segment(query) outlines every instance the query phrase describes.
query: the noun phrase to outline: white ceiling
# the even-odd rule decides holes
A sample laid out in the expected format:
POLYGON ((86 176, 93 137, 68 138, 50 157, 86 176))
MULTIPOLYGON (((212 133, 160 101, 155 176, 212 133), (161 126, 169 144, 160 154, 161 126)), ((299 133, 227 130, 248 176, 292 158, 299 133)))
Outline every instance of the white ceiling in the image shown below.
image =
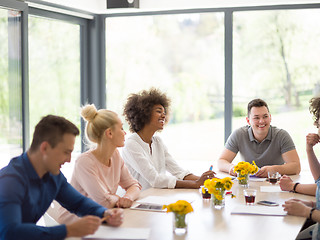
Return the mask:
POLYGON ((231 7, 250 6, 273 5, 291 4, 312 3, 319 3, 319 0, 140 0, 140 5, 139 9, 107 9, 106 4, 106 0, 46 0, 44 1, 55 3, 66 6, 83 10, 96 13, 107 13, 129 11, 165 10, 180 9, 208 8, 231 7))

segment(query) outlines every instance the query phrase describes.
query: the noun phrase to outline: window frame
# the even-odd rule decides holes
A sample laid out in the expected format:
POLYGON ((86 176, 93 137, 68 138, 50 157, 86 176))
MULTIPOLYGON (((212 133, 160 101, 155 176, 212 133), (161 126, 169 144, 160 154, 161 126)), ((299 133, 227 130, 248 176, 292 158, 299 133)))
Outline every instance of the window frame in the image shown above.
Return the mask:
MULTIPOLYGON (((99 108, 105 108, 106 104, 106 78, 105 65, 106 61, 105 57, 105 19, 113 17, 154 15, 177 14, 223 12, 225 16, 225 37, 224 41, 225 45, 225 110, 224 120, 225 128, 225 141, 231 133, 232 127, 233 98, 232 93, 233 78, 232 74, 233 64, 233 36, 233 13, 241 11, 289 10, 310 9, 320 9, 320 3, 291 4, 240 7, 208 8, 177 10, 125 12, 102 14, 96 14, 56 4, 34 0, 30 0, 23 2, 16 0, 1 0, 0 7, 21 11, 22 15, 21 28, 21 51, 22 61, 21 65, 22 79, 21 78, 22 86, 22 119, 23 151, 26 151, 30 144, 29 127, 29 99, 28 68, 28 18, 29 14, 65 21, 80 25, 80 71, 81 75, 80 84, 80 104, 93 103, 99 108), (76 13, 74 15, 70 14, 41 9, 36 7, 30 7, 28 3, 34 3, 53 8, 76 13), (81 14, 89 16, 89 17, 81 17, 81 14)), ((83 136, 84 122, 81 122, 82 138, 83 136)), ((82 151, 85 147, 82 143, 82 151)))

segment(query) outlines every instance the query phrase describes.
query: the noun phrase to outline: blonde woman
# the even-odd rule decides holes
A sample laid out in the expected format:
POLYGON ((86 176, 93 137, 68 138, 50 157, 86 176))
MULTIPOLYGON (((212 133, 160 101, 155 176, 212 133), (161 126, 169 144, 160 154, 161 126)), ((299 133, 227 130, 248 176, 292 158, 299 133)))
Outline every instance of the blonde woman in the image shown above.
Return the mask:
MULTIPOLYGON (((82 107, 81 115, 86 122, 86 138, 89 142, 95 144, 94 148, 81 154, 76 161, 74 171, 71 180, 71 185, 81 193, 86 196, 92 199, 103 206, 110 208, 114 207, 127 208, 131 206, 133 202, 139 195, 141 188, 139 182, 132 177, 122 159, 117 148, 124 146, 125 136, 126 132, 122 129, 122 122, 115 112, 104 109, 97 110, 93 104, 82 107), (126 192, 123 198, 115 193, 120 185, 126 192)), ((59 219, 60 222, 65 222, 69 220, 68 214, 63 211, 59 219)))

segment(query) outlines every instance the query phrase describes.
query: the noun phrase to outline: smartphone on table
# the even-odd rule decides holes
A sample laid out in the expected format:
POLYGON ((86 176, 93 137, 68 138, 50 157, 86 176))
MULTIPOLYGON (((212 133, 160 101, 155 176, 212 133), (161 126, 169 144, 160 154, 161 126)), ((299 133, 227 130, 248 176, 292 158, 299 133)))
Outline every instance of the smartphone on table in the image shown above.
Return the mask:
POLYGON ((268 206, 279 206, 279 204, 275 202, 271 201, 264 200, 257 202, 257 204, 268 206))

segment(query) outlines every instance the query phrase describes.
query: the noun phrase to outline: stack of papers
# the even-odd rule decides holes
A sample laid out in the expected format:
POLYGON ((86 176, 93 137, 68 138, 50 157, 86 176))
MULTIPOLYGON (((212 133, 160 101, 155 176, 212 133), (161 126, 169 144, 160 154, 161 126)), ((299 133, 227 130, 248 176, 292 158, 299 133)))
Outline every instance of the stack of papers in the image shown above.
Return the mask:
POLYGON ((249 181, 258 182, 262 182, 266 181, 267 178, 263 178, 257 177, 254 175, 250 175, 249 177, 249 181))
POLYGON ((283 207, 278 207, 260 206, 256 206, 238 205, 240 206, 236 206, 231 212, 231 214, 235 214, 254 215, 260 215, 279 216, 284 216, 288 214, 283 210, 283 207))
POLYGON ((98 239, 121 240, 125 240, 123 239, 130 240, 146 240, 149 238, 150 230, 149 228, 124 228, 118 227, 100 226, 98 230, 93 235, 89 235, 83 238, 84 239, 98 239))
POLYGON ((260 192, 285 192, 283 191, 282 191, 279 185, 275 185, 273 186, 260 186, 260 192))

